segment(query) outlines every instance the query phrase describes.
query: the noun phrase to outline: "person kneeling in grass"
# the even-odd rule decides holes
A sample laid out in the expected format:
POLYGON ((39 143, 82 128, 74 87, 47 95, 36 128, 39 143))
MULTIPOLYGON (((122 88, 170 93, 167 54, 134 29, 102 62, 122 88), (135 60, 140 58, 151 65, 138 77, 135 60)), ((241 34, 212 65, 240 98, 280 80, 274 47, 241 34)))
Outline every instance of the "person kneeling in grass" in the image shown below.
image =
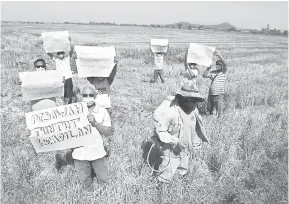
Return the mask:
POLYGON ((106 109, 98 106, 95 102, 96 93, 94 89, 89 87, 85 87, 82 91, 83 103, 84 101, 87 105, 89 112, 88 117, 87 115, 88 120, 93 127, 97 129, 102 137, 103 143, 92 143, 91 145, 77 148, 74 149, 72 153, 72 157, 74 160, 74 165, 80 180, 82 183, 84 189, 88 191, 93 191, 93 187, 92 170, 93 169, 97 178, 99 184, 103 184, 108 182, 108 167, 106 159, 107 152, 105 150, 106 143, 112 135, 112 131, 110 115, 106 109))

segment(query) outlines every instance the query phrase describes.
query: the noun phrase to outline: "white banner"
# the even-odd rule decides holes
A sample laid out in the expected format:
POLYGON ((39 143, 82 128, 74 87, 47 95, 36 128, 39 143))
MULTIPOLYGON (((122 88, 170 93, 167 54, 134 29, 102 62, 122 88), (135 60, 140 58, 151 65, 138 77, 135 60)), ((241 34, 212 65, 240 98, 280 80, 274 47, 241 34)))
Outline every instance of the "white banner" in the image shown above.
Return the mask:
POLYGON ((68 31, 61 31, 57 32, 45 32, 41 34, 42 39, 45 52, 48 53, 52 53, 64 51, 65 52, 69 52, 70 50, 70 46, 69 35, 68 31))
POLYGON ((28 101, 47 98, 55 97, 64 95, 64 84, 62 80, 63 76, 62 75, 59 71, 54 70, 50 70, 48 71, 44 71, 24 72, 20 72, 19 75, 21 82, 22 82, 21 89, 24 101, 28 101))
POLYGON ((213 55, 215 51, 216 48, 214 47, 202 45, 194 43, 190 43, 190 44, 187 57, 187 63, 194 63, 207 67, 211 66, 213 61, 213 55))
POLYGON ((26 122, 27 128, 31 130, 32 134, 31 133, 30 139, 37 153, 42 152, 46 152, 66 149, 90 145, 96 142, 102 143, 102 139, 101 136, 97 130, 91 126, 87 119, 88 109, 85 103, 81 102, 47 109, 30 112, 25 114, 26 118, 26 122))
POLYGON ((76 65, 77 63, 78 73, 78 77, 82 78, 91 77, 109 77, 110 74, 112 70, 115 65, 114 60, 114 56, 115 58, 116 54, 114 46, 108 47, 104 47, 84 46, 75 46, 75 50, 77 54, 76 65))
POLYGON ((151 39, 150 42, 152 52, 163 52, 167 53, 168 49, 168 40, 166 39, 151 39))

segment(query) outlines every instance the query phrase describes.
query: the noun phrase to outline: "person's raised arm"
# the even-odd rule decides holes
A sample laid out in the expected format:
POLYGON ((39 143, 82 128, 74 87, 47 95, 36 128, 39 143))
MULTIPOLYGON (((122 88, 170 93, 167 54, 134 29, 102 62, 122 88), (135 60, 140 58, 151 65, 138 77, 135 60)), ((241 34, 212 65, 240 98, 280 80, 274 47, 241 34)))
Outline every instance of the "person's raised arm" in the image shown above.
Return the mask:
POLYGON ((115 59, 115 63, 116 63, 109 77, 108 78, 108 82, 110 86, 113 82, 117 71, 117 69, 118 61, 115 59))
POLYGON ((211 78, 211 74, 209 73, 211 68, 211 66, 207 68, 204 72, 202 76, 204 77, 202 78, 211 78))
POLYGON ((223 65, 222 70, 225 74, 227 70, 227 64, 224 59, 221 55, 221 54, 216 51, 215 52, 214 54, 221 60, 223 65))

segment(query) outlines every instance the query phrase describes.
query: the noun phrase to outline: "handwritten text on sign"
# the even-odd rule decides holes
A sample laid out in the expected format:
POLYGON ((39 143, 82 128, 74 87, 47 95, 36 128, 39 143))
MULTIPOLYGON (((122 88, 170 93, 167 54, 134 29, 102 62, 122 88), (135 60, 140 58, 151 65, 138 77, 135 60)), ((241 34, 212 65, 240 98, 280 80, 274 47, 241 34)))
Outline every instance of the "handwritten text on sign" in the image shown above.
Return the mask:
POLYGON ((196 64, 208 67, 211 66, 213 58, 213 55, 215 51, 215 47, 207 46, 194 43, 190 43, 190 46, 188 52, 187 59, 187 63, 196 63, 196 64))
POLYGON ((41 34, 41 36, 43 41, 43 45, 46 53, 52 53, 64 51, 65 52, 69 52, 70 50, 70 46, 69 35, 68 31, 60 31, 58 32, 45 32, 41 34))
POLYGON ((59 71, 53 70, 49 70, 51 71, 43 71, 25 72, 21 72, 19 73, 19 77, 22 83, 21 88, 21 89, 23 96, 23 100, 28 101, 47 98, 50 98, 64 95, 64 84, 62 81, 62 75, 59 71))
POLYGON ((115 64, 114 61, 114 57, 116 56, 115 49, 113 46, 109 47, 105 47, 83 46, 75 46, 75 50, 77 54, 77 58, 76 62, 78 69, 78 77, 82 78, 91 77, 108 77, 110 74, 115 64))
POLYGON ((45 152, 52 151, 61 150, 83 146, 89 145, 97 141, 102 142, 101 136, 97 130, 91 126, 87 119, 88 109, 85 103, 81 102, 68 105, 62 106, 41 110, 26 113, 26 122, 27 128, 31 130, 32 134, 30 137, 30 139, 37 153, 38 152, 45 152))

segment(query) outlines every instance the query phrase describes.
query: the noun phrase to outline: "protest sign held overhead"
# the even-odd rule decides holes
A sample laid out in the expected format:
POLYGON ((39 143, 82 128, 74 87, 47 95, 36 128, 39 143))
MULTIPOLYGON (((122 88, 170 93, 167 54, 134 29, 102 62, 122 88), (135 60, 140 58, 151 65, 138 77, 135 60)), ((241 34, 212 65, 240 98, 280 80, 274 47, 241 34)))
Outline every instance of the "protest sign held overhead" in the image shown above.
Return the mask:
POLYGON ((30 112, 25 114, 26 118, 26 122, 27 128, 31 130, 31 134, 30 139, 37 153, 42 152, 46 152, 59 150, 63 150, 77 147, 90 145, 96 142, 102 144, 103 142, 101 136, 97 130, 91 126, 87 118, 88 111, 86 103, 81 102, 72 104, 46 109, 30 112))
POLYGON ((216 48, 214 47, 203 45, 198 44, 194 43, 190 43, 190 44, 187 57, 187 63, 196 63, 196 64, 208 67, 211 66, 213 58, 214 53, 216 48))
POLYGON ((64 51, 65 52, 69 52, 71 48, 70 46, 69 35, 68 31, 61 31, 57 32, 45 32, 41 34, 42 39, 45 52, 48 53, 52 53, 64 51))
POLYGON ((150 44, 152 52, 156 53, 157 52, 163 52, 167 53, 168 49, 168 40, 166 39, 151 39, 150 42, 150 44))
POLYGON ((114 58, 116 55, 115 48, 114 46, 106 47, 84 46, 75 46, 75 50, 77 54, 76 65, 77 63, 78 71, 78 77, 82 78, 91 77, 109 77, 110 74, 115 64, 114 62, 114 58))
POLYGON ((44 71, 24 72, 20 72, 19 75, 21 82, 22 82, 21 89, 24 101, 30 101, 40 99, 55 97, 64 95, 64 84, 62 81, 63 76, 62 75, 59 71, 54 70, 50 70, 48 71, 44 71))

